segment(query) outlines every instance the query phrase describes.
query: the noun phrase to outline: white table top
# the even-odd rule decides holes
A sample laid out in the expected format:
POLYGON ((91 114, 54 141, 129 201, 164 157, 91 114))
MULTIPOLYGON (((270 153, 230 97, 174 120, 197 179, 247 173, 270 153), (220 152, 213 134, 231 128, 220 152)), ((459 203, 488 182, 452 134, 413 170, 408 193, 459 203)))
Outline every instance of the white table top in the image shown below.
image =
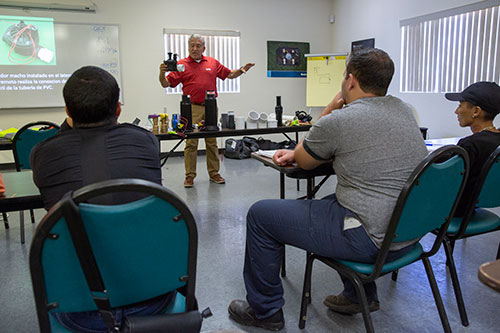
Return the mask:
POLYGON ((452 137, 450 138, 444 138, 425 140, 425 141, 427 148, 428 151, 431 152, 445 145, 456 145, 461 138, 462 137, 452 137))

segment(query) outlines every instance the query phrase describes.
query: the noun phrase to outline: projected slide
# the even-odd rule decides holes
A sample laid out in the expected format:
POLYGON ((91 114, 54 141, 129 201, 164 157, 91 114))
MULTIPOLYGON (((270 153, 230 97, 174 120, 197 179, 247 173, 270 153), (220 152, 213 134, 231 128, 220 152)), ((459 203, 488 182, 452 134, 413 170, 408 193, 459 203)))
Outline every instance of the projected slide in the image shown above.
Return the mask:
POLYGON ((0 32, 2 35, 2 42, 0 45, 0 65, 56 65, 55 48, 54 23, 52 18, 40 18, 13 16, 0 16, 0 32))
POLYGON ((43 18, 0 15, 0 34, 3 38, 0 42, 0 108, 25 108, 58 107, 64 106, 62 91, 64 84, 72 73, 77 69, 83 66, 92 65, 100 67, 111 73, 121 86, 119 47, 119 29, 117 25, 82 24, 62 23, 56 22, 51 18, 43 18))

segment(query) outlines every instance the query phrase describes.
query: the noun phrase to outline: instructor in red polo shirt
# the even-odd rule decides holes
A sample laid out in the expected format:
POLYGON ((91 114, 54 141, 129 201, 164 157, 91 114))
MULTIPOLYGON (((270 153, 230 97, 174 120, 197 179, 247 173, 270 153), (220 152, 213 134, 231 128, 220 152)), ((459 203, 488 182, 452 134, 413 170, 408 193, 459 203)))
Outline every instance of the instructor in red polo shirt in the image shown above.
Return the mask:
MULTIPOLYGON (((236 70, 231 70, 224 66, 214 58, 205 56, 203 54, 205 50, 205 39, 200 35, 194 34, 188 39, 189 51, 189 56, 178 61, 178 64, 182 64, 186 67, 184 72, 171 72, 167 75, 167 66, 162 63, 160 66, 160 72, 159 79, 162 87, 175 87, 180 83, 182 83, 183 94, 190 94, 192 105, 192 119, 193 123, 197 123, 205 118, 205 112, 204 103, 206 91, 215 91, 217 97, 216 84, 216 77, 224 80, 227 78, 232 79, 236 78, 245 73, 254 66, 254 63, 249 63, 236 70)), ((225 180, 219 173, 219 162, 216 138, 205 138, 207 167, 209 175, 211 181, 217 184, 224 184, 225 180)), ((198 139, 188 139, 186 143, 184 152, 186 177, 184 183, 184 187, 193 187, 196 170, 198 139)))

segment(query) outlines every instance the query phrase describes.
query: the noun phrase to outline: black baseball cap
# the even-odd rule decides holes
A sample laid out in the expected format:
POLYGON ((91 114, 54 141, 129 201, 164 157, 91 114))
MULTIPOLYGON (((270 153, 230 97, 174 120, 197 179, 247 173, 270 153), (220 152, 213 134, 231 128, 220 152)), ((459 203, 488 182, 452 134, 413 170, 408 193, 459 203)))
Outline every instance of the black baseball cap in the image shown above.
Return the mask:
POLYGON ((474 105, 479 107, 486 112, 490 113, 492 115, 497 115, 500 111, 500 86, 494 82, 490 82, 482 81, 473 84, 468 87, 459 93, 446 93, 445 98, 451 101, 466 101, 474 105))

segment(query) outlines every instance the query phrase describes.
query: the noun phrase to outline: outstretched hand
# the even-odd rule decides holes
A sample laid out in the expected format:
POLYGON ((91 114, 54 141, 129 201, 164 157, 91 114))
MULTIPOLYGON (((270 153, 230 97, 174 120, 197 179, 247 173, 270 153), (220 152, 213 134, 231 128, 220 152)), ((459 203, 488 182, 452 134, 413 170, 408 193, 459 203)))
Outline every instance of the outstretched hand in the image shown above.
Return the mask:
POLYGON ((256 63, 247 63, 247 64, 242 67, 242 68, 245 72, 252 68, 255 64, 256 63))

